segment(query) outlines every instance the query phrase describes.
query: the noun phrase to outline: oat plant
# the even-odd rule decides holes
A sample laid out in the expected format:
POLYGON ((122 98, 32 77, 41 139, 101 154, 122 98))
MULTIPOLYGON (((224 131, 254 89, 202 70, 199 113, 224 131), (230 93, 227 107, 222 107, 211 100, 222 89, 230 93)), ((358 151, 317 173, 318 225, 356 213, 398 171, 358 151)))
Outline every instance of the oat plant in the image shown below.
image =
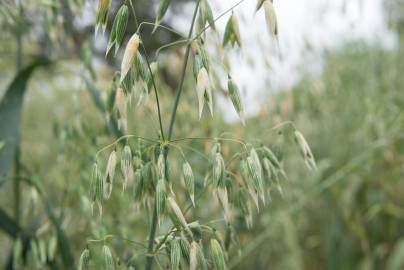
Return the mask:
MULTIPOLYGON (((191 22, 186 36, 163 24, 165 15, 170 8, 170 0, 161 0, 158 7, 155 22, 138 22, 132 1, 126 1, 119 7, 112 24, 105 55, 111 57, 119 57, 119 51, 123 55, 120 68, 112 79, 112 86, 106 102, 106 118, 118 127, 117 139, 95 153, 91 176, 90 197, 94 216, 98 215, 97 223, 102 223, 102 215, 109 215, 102 207, 104 202, 114 196, 122 196, 123 192, 130 192, 139 215, 151 209, 151 221, 144 254, 146 270, 152 269, 154 261, 161 267, 167 269, 211 269, 224 270, 232 255, 230 249, 237 244, 237 230, 232 225, 235 220, 242 219, 247 228, 253 226, 253 215, 270 202, 272 192, 283 192, 281 184, 287 177, 281 161, 273 149, 261 142, 247 142, 233 135, 221 135, 210 137, 194 137, 174 138, 174 132, 177 114, 183 92, 192 89, 185 89, 184 85, 191 62, 195 102, 199 119, 205 117, 203 112, 207 110, 210 118, 221 112, 214 108, 214 98, 219 94, 213 81, 216 70, 225 65, 214 65, 207 47, 209 35, 220 35, 215 22, 228 17, 220 46, 223 50, 238 50, 243 44, 236 9, 244 0, 240 1, 221 14, 214 14, 207 0, 195 0, 191 22), (158 81, 160 53, 170 46, 186 46, 181 71, 170 117, 165 117, 160 96, 161 92, 158 81), (158 119, 159 135, 155 137, 143 137, 128 127, 128 112, 131 107, 141 107, 148 99, 149 92, 154 95, 158 119), (221 211, 223 217, 220 221, 226 226, 215 227, 215 222, 200 222, 198 218, 190 219, 189 211, 200 207, 200 196, 205 193, 221 211), (149 54, 143 42, 146 35, 151 35, 157 31, 168 31, 180 36, 178 40, 160 47, 154 57, 149 54), (136 32, 130 34, 129 41, 123 42, 130 16, 135 24, 136 32), (197 141, 208 142, 211 148, 208 152, 188 145, 197 141), (193 163, 196 154, 203 156, 204 167, 193 163), (159 228, 168 225, 172 228, 165 233, 159 235, 159 228), (186 196, 181 196, 182 189, 177 189, 180 181, 185 188, 186 196), (175 159, 170 151, 179 151, 181 159, 175 159), (120 183, 123 188, 115 189, 120 183), (201 173, 199 168, 206 168, 201 173)), ((101 238, 89 240, 79 260, 79 269, 88 269, 97 258, 93 253, 102 254, 104 269, 135 269, 132 261, 121 256, 108 241, 116 237, 110 233, 101 238)), ((305 162, 310 169, 316 169, 314 157, 305 139, 292 123, 287 122, 275 127, 271 131, 281 131, 293 141, 293 137, 305 162)), ((236 80, 229 71, 225 69, 227 84, 226 94, 240 117, 241 124, 245 126, 249 123, 245 117, 245 104, 236 80)), ((259 0, 255 12, 264 12, 270 38, 277 44, 279 39, 278 24, 272 0, 259 0)), ((108 22, 111 0, 99 0, 96 10, 95 28, 96 40, 100 37, 100 28, 104 34, 108 22)), ((127 238, 123 243, 132 242, 127 238)))

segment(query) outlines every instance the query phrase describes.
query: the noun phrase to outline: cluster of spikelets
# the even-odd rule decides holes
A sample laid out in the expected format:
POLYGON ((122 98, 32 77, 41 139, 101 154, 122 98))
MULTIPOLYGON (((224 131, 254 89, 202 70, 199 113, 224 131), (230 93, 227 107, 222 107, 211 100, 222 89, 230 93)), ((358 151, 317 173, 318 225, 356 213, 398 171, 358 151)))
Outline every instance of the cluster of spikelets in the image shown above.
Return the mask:
MULTIPOLYGON (((214 269, 222 270, 226 269, 225 256, 221 245, 217 239, 213 238, 210 241, 209 248, 210 260, 206 257, 200 241, 193 241, 190 243, 181 237, 172 237, 166 245, 167 252, 170 258, 170 266, 172 270, 187 269, 193 270, 200 269, 206 270, 209 269, 209 265, 212 265, 214 269)), ((102 247, 103 264, 105 270, 117 270, 113 255, 109 247, 104 243, 102 247)), ((80 256, 78 270, 86 270, 91 269, 91 254, 90 247, 87 246, 80 256)), ((136 269, 132 266, 128 266, 129 270, 136 269)))
MULTIPOLYGON (((135 33, 130 38, 125 47, 121 65, 119 80, 115 80, 111 88, 108 101, 109 112, 117 114, 119 128, 125 131, 127 130, 127 113, 133 92, 139 96, 138 106, 145 101, 153 82, 153 77, 157 72, 157 62, 151 63, 149 70, 138 48, 142 42, 139 34, 135 33)), ((196 26, 198 31, 202 35, 197 35, 198 38, 194 38, 192 42, 193 62, 193 73, 196 84, 196 91, 198 102, 199 114, 201 118, 204 106, 206 103, 212 116, 213 116, 213 89, 211 81, 211 73, 210 60, 203 44, 203 36, 205 33, 206 25, 215 30, 216 29, 211 8, 206 0, 201 0, 196 26)), ((129 17, 129 8, 124 4, 119 9, 115 17, 109 37, 106 52, 106 56, 114 48, 116 55, 123 42, 129 17)), ((243 124, 244 124, 244 108, 241 97, 241 93, 235 82, 229 74, 228 89, 228 94, 243 124)), ((233 14, 229 20, 226 27, 223 44, 224 46, 228 43, 241 45, 241 39, 237 19, 233 14)), ((105 28, 107 23, 108 11, 111 2, 107 0, 100 0, 97 11, 96 22, 96 34, 99 27, 105 28)), ((155 28, 157 28, 166 12, 170 1, 161 1, 156 19, 155 28)))
POLYGON ((15 241, 12 254, 13 258, 13 262, 12 269, 26 269, 27 266, 30 266, 35 269, 39 269, 45 265, 49 261, 54 259, 57 253, 57 249, 58 241, 56 235, 47 236, 45 237, 41 237, 34 240, 30 241, 28 250, 24 250, 24 239, 19 238, 15 241))
MULTIPOLYGON (((204 264, 201 240, 202 235, 211 235, 213 229, 205 225, 201 225, 196 221, 188 222, 177 202, 171 178, 178 179, 182 178, 191 203, 195 206, 195 177, 190 163, 185 160, 181 165, 181 177, 172 175, 168 172, 177 171, 169 168, 169 162, 165 160, 165 149, 170 146, 165 144, 148 146, 139 143, 139 147, 133 152, 127 143, 119 152, 117 145, 110 153, 106 164, 104 176, 102 175, 97 162, 94 163, 93 168, 91 187, 91 198, 93 203, 98 203, 100 209, 103 201, 110 198, 119 162, 122 179, 123 190, 125 191, 129 183, 133 183, 133 200, 137 206, 147 206, 155 200, 159 225, 167 216, 176 228, 172 235, 166 239, 162 246, 170 251, 172 264, 177 266, 178 256, 186 259, 190 266, 204 264), (178 255, 176 248, 177 242, 189 247, 188 253, 178 255)), ((262 145, 258 147, 248 146, 243 143, 243 149, 235 155, 239 160, 238 170, 231 171, 230 165, 226 165, 219 140, 211 148, 209 162, 212 169, 205 174, 204 189, 209 188, 213 189, 219 202, 223 209, 224 218, 228 224, 231 224, 234 215, 244 218, 247 226, 252 227, 253 208, 259 209, 270 197, 271 192, 275 187, 282 195, 281 178, 286 179, 286 174, 279 159, 269 147, 262 145)), ((297 146, 309 168, 315 169, 315 162, 309 146, 300 132, 295 130, 293 134, 297 146)), ((221 258, 223 252, 218 248, 224 246, 215 242, 211 248, 211 252, 221 258)), ((211 261, 215 265, 222 265, 222 258, 217 262, 211 261)), ((213 238, 222 242, 220 236, 213 238)), ((216 231, 213 235, 219 235, 216 231)))
MULTIPOLYGON (((92 205, 97 204, 101 215, 103 201, 109 199, 113 190, 116 171, 120 164, 123 192, 131 183, 135 205, 149 207, 154 201, 159 225, 168 217, 174 225, 174 229, 163 239, 158 240, 158 247, 166 250, 169 255, 172 269, 206 269, 210 267, 220 270, 226 269, 225 258, 229 240, 223 239, 216 230, 206 225, 200 225, 198 221, 188 222, 177 201, 171 177, 179 180, 179 176, 172 177, 167 152, 172 142, 155 142, 147 146, 140 142, 135 150, 129 143, 129 139, 136 136, 128 135, 121 138, 101 151, 114 147, 107 160, 104 175, 97 160, 98 152, 93 166, 90 193, 92 205), (210 244, 206 248, 202 244, 202 235, 210 240, 210 244), (119 143, 124 137, 128 140, 123 147, 119 143), (206 253, 210 253, 210 260, 204 257, 206 253)), ((281 178, 287 179, 279 159, 269 147, 262 145, 255 147, 237 140, 244 148, 226 163, 222 153, 221 139, 219 137, 212 147, 209 157, 210 170, 205 175, 204 189, 212 188, 223 210, 224 220, 230 225, 235 216, 244 218, 247 226, 252 227, 253 209, 258 209, 268 201, 272 190, 277 189, 282 195, 281 178), (239 163, 235 171, 231 171, 230 163, 238 159, 239 163)), ((139 33, 134 33, 126 44, 119 74, 114 80, 108 100, 108 112, 117 114, 119 128, 127 131, 127 108, 133 92, 138 92, 142 95, 147 95, 153 83, 153 77, 158 70, 155 62, 148 65, 143 58, 139 50, 142 41, 139 33)), ((206 104, 213 117, 213 89, 210 76, 212 67, 204 43, 205 30, 209 27, 215 31, 215 20, 207 0, 201 0, 196 25, 198 33, 190 42, 193 56, 193 76, 195 81, 200 117, 206 104)), ((129 16, 129 11, 127 5, 122 5, 117 12, 108 41, 106 56, 114 47, 116 55, 122 44, 129 16)), ((233 13, 227 21, 222 45, 241 46, 241 37, 237 17, 233 13)), ((179 170, 191 204, 195 207, 195 177, 191 165, 185 158, 179 170)), ((257 4, 257 12, 263 5, 269 31, 273 39, 278 40, 278 28, 275 11, 271 0, 259 0, 257 4)), ((228 96, 244 125, 244 107, 239 89, 232 76, 228 74, 228 96)), ((309 169, 315 169, 316 165, 309 146, 299 131, 294 130, 294 139, 309 169)), ((111 0, 100 0, 97 11, 96 22, 96 32, 101 25, 105 30, 111 0)), ((154 30, 158 28, 169 7, 170 0, 161 0, 159 6, 154 30)), ((108 246, 104 245, 103 250, 106 269, 115 269, 113 256, 108 246)), ((88 269, 91 256, 89 246, 82 253, 80 260, 80 269, 88 269)))

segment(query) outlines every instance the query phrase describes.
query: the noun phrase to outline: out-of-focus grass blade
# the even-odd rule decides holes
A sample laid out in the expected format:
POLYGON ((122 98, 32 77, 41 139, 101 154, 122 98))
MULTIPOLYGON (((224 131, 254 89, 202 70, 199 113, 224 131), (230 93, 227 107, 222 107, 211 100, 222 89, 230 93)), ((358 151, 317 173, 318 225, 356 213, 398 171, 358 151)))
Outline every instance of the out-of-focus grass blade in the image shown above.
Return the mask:
POLYGON ((19 143, 20 123, 23 100, 27 83, 33 72, 37 67, 45 65, 50 62, 44 59, 39 59, 26 67, 19 72, 8 87, 3 98, 0 102, 0 141, 4 143, 4 144, 0 153, 0 181, 4 181, 4 179, 8 173, 13 163, 17 148, 19 143))

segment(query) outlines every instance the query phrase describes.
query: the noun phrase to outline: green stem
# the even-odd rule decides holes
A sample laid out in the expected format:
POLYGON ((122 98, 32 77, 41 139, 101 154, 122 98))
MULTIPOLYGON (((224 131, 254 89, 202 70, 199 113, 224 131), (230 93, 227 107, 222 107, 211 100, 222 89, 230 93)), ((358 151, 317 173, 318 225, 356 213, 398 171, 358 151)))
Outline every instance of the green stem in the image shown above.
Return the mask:
MULTIPOLYGON (((182 93, 186 70, 191 47, 191 41, 187 44, 185 56, 182 69, 180 83, 177 90, 177 93, 171 117, 168 135, 168 140, 170 141, 172 137, 173 127, 175 120, 178 106, 180 98, 182 93)), ((197 0, 196 6, 194 12, 192 21, 188 36, 188 40, 192 39, 192 34, 195 21, 199 5, 200 0, 197 0)))
MULTIPOLYGON (((157 107, 160 130, 162 139, 165 140, 164 131, 162 123, 161 112, 159 98, 156 85, 154 76, 150 66, 150 63, 148 54, 143 42, 141 42, 141 46, 144 52, 145 56, 146 63, 151 76, 152 82, 153 87, 156 98, 157 107)), ((133 5, 132 0, 129 1, 134 18, 135 24, 135 28, 139 29, 139 25, 137 19, 135 10, 133 5)), ((139 31, 139 36, 141 40, 142 40, 140 32, 139 31)))
MULTIPOLYGON (((191 43, 188 43, 187 45, 181 76, 180 83, 178 87, 177 94, 174 106, 171 117, 168 135, 168 140, 170 140, 172 136, 173 126, 176 117, 176 113, 178 108, 179 100, 182 92, 188 60, 189 55, 190 51, 191 43)), ((149 254, 146 260, 146 265, 145 270, 152 270, 153 259, 152 255, 153 251, 154 241, 156 231, 157 223, 157 210, 156 203, 154 207, 151 228, 149 235, 148 254, 149 254)), ((197 0, 192 20, 188 36, 188 40, 192 38, 192 34, 197 13, 199 5, 199 0, 197 0)), ((164 152, 165 162, 167 163, 168 148, 164 148, 164 152)))

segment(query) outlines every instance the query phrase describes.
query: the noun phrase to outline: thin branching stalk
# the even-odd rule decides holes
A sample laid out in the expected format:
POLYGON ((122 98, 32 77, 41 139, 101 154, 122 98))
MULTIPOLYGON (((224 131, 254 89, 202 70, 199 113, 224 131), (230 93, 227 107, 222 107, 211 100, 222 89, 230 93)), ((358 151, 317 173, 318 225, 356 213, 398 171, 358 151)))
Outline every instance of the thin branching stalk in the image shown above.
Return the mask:
MULTIPOLYGON (((165 140, 163 124, 162 123, 161 110, 158 93, 156 85, 154 76, 150 66, 150 62, 148 54, 143 42, 141 42, 141 48, 142 48, 145 55, 145 58, 148 69, 150 73, 151 78, 154 91, 156 97, 156 101, 158 114, 159 123, 160 127, 160 131, 162 139, 165 140)), ((132 0, 129 1, 134 18, 135 24, 135 28, 139 28, 140 27, 138 23, 135 10, 133 5, 132 0)), ((141 37, 140 33, 139 31, 139 36, 141 37)))

